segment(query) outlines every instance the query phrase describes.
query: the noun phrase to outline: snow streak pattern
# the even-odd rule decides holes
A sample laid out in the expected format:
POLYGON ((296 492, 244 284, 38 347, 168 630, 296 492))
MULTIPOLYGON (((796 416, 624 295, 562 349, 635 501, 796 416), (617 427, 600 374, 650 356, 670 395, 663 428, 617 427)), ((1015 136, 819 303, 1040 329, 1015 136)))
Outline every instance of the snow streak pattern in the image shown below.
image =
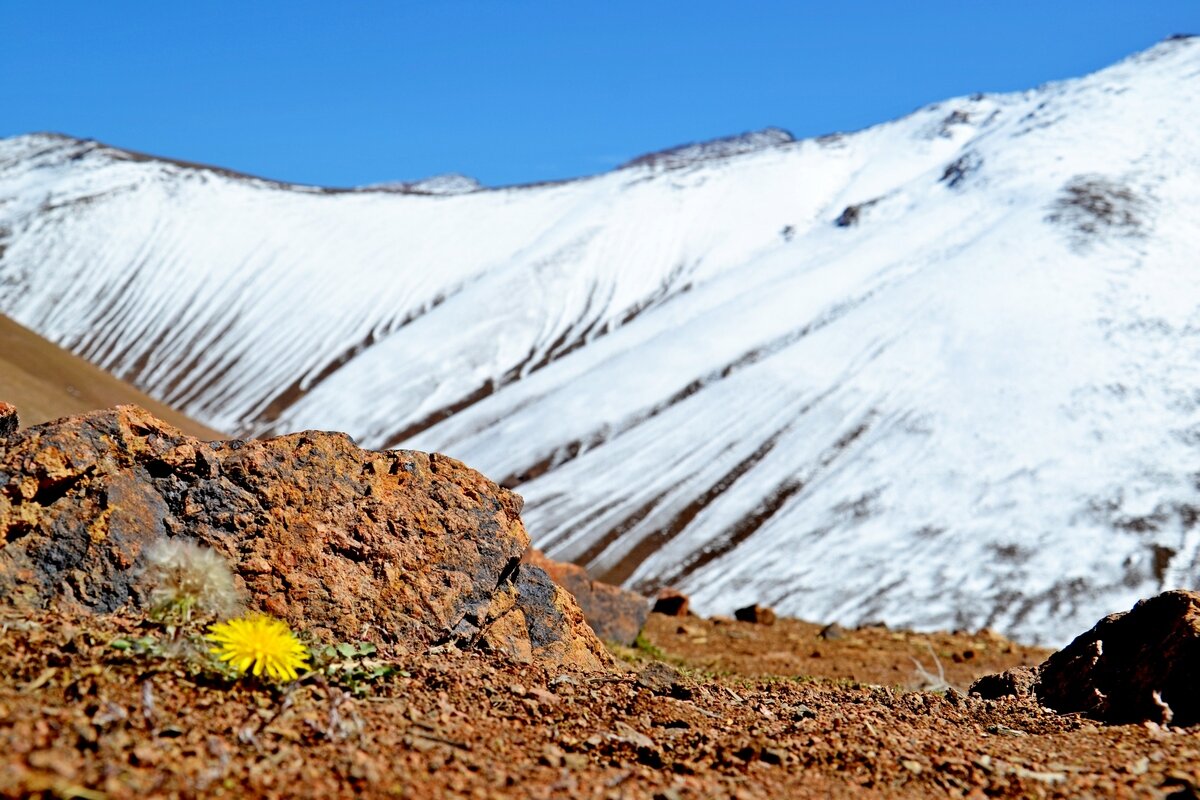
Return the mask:
POLYGON ((1020 94, 955 99, 858 133, 794 142, 780 131, 675 150, 584 181, 443 195, 298 187, 130 154, 95 143, 39 134, 0 141, 0 311, 214 427, 248 435, 311 427, 346 430, 366 446, 407 446, 448 453, 521 490, 533 539, 556 558, 578 559, 599 575, 647 589, 672 582, 708 613, 760 601, 805 618, 932 627, 988 627, 1054 644, 1159 588, 1200 584, 1200 43, 1174 39, 1095 75, 1020 94))

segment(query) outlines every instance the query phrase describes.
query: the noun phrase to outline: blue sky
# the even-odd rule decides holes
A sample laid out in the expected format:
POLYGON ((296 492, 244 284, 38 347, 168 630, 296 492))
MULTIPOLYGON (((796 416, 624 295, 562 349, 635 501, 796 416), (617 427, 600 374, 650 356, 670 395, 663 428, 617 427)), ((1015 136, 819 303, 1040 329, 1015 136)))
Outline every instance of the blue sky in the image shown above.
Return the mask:
POLYGON ((801 136, 862 128, 956 94, 1022 89, 1095 70, 1176 32, 1200 32, 1200 0, 1075 0, 915 2, 751 2, 439 0, 425 2, 49 3, 14 1, 3 6, 4 45, 0 49, 0 137, 35 130, 54 130, 150 153, 209 163, 283 180, 342 186, 460 171, 493 186, 602 172, 637 154, 669 146, 778 124, 801 136))

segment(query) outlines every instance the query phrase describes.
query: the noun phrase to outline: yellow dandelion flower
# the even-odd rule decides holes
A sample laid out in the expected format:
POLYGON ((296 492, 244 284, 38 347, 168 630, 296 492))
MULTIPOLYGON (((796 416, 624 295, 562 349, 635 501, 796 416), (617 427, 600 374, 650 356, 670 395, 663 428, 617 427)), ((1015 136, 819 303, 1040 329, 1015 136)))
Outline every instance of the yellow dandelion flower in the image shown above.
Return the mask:
POLYGON ((242 617, 211 625, 206 639, 218 645, 211 650, 222 661, 227 662, 239 673, 250 671, 256 676, 266 675, 273 680, 297 680, 299 670, 307 668, 308 653, 305 647, 295 636, 287 624, 282 621, 263 614, 253 613, 242 617))

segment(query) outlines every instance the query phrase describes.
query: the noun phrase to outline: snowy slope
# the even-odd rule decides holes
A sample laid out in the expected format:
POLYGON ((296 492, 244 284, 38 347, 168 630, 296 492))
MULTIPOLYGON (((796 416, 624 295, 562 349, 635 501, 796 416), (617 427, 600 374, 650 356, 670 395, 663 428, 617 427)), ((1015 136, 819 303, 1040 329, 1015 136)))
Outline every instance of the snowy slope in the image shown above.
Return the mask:
POLYGON ((521 491, 532 537, 554 556, 585 562, 595 573, 645 588, 675 583, 704 611, 719 612, 758 600, 804 618, 944 627, 992 626, 1029 639, 1058 642, 1162 586, 1200 586, 1200 72, 1200 40, 1179 38, 1091 76, 1019 94, 954 99, 865 131, 798 142, 775 130, 645 156, 610 174, 564 183, 443 195, 291 186, 127 153, 92 142, 39 134, 0 141, 0 311, 214 427, 249 434, 313 427, 347 430, 365 445, 443 450, 521 491))

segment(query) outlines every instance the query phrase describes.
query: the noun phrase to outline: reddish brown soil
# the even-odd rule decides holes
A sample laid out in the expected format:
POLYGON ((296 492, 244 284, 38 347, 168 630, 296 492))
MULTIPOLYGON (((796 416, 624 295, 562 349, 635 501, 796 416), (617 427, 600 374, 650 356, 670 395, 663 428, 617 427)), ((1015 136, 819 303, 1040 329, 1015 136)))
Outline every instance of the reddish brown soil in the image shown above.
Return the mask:
POLYGON ((129 655, 108 646, 112 638, 141 636, 155 629, 122 617, 65 618, 46 612, 0 620, 0 794, 5 796, 124 797, 192 796, 549 798, 1026 797, 1193 797, 1200 780, 1200 732, 1143 725, 1101 726, 1077 716, 1060 716, 1026 701, 986 702, 949 694, 904 689, 923 680, 910 657, 936 673, 926 641, 942 661, 950 684, 963 685, 977 673, 1038 659, 1042 653, 989 636, 904 634, 879 628, 850 631, 834 642, 815 637, 819 627, 784 619, 769 627, 652 616, 640 649, 621 650, 629 671, 597 672, 557 671, 476 653, 414 652, 394 660, 398 673, 365 685, 360 695, 313 675, 287 690, 227 681, 177 658, 129 655), (683 664, 681 677, 641 675, 659 651, 668 662, 683 664))
POLYGON ((881 626, 845 630, 831 639, 820 636, 823 626, 792 619, 781 619, 770 627, 720 619, 714 621, 696 617, 674 618, 652 613, 642 636, 660 649, 667 660, 718 675, 754 677, 810 677, 875 684, 908 690, 932 688, 944 674, 944 683, 964 694, 976 678, 1016 666, 1037 665, 1051 653, 1047 649, 1018 645, 988 630, 974 634, 918 633, 890 630, 881 626))

